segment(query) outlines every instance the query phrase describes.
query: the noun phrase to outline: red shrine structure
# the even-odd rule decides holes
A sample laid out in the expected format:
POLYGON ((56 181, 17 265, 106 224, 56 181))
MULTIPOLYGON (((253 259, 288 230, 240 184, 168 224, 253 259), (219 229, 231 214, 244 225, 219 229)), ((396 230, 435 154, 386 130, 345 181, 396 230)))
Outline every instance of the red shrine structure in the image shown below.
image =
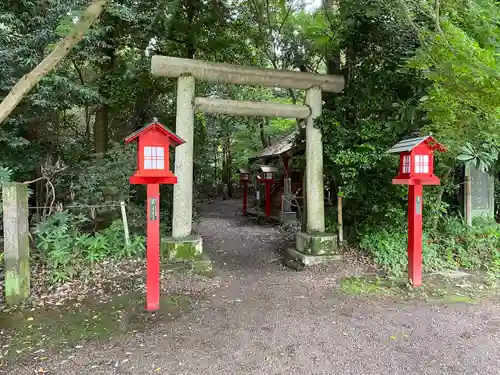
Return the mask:
POLYGON ((278 171, 277 167, 266 165, 260 165, 259 172, 257 176, 257 180, 261 183, 265 184, 265 216, 270 218, 271 214, 271 193, 272 187, 275 182, 275 175, 278 171))
POLYGON ((242 215, 245 216, 247 215, 248 199, 248 185, 251 181, 250 180, 250 172, 245 169, 241 168, 239 169, 240 177, 240 185, 242 186, 243 190, 243 200, 242 215))
POLYGON ((439 185, 440 181, 438 177, 434 175, 434 151, 444 152, 447 149, 430 136, 408 139, 399 142, 386 153, 399 153, 400 157, 399 174, 392 181, 393 184, 409 185, 408 194, 408 275, 410 283, 416 287, 422 285, 422 223, 423 201, 423 185, 439 185))
POLYGON ((130 184, 147 184, 147 273, 146 310, 153 312, 159 310, 160 292, 160 223, 159 218, 160 184, 177 184, 177 178, 170 169, 169 160, 169 148, 181 145, 184 141, 163 125, 155 118, 153 122, 146 125, 129 136, 125 140, 125 144, 138 140, 137 159, 137 169, 130 179, 130 184))

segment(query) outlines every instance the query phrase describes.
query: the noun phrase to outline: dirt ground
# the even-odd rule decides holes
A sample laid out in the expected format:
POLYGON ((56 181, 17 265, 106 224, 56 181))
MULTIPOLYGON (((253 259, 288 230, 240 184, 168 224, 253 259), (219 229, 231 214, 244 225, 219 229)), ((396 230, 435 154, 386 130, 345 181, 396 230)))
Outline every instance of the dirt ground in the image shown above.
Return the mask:
MULTIPOLYGON (((275 226, 258 226, 247 219, 236 215, 239 205, 238 201, 216 201, 204 209, 204 217, 196 229, 204 238, 204 250, 215 263, 216 273, 223 281, 214 293, 172 324, 164 324, 155 329, 131 334, 106 344, 86 344, 70 356, 61 354, 43 365, 48 374, 101 374, 141 375, 145 374, 208 375, 349 374, 418 374, 483 375, 500 373, 500 302, 488 299, 476 304, 461 303, 448 305, 419 301, 408 302, 387 298, 373 298, 343 295, 337 291, 339 278, 363 271, 353 263, 347 267, 339 266, 318 272, 298 272, 283 268, 276 250, 283 238, 275 226)), ((8 374, 35 374, 40 366, 18 366, 9 370, 8 374)))

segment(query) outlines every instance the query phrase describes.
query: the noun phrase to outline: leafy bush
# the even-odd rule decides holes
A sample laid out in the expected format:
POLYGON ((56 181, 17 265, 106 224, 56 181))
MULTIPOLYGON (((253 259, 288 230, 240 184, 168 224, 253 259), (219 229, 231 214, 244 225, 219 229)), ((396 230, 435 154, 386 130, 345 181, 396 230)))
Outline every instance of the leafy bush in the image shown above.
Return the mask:
POLYGON ((500 271, 499 256, 500 258, 500 225, 496 223, 482 220, 475 220, 473 226, 469 227, 455 217, 444 221, 439 233, 434 240, 435 245, 439 247, 441 256, 459 268, 472 269, 487 269, 493 271, 500 271))
MULTIPOLYGON (((145 209, 146 193, 146 186, 130 184, 129 179, 133 174, 137 166, 136 156, 137 152, 136 146, 111 143, 109 150, 104 154, 96 154, 83 161, 79 158, 72 160, 70 151, 67 156, 69 168, 56 176, 56 185, 59 192, 65 192, 65 195, 59 194, 61 200, 72 205, 91 206, 97 206, 94 213, 101 226, 108 226, 114 218, 118 218, 118 209, 110 209, 108 206, 117 206, 122 201, 126 201, 128 221, 131 230, 142 231, 146 223, 145 209)), ((162 220, 162 229, 166 232, 170 231, 172 215, 173 185, 162 185, 160 197, 160 213, 162 220)))
POLYGON ((134 236, 129 246, 124 243, 123 230, 121 221, 115 221, 105 230, 91 234, 81 232, 79 226, 89 220, 81 215, 73 215, 65 211, 59 211, 49 217, 34 227, 35 241, 41 258, 51 271, 53 283, 64 282, 76 277, 79 272, 91 263, 106 259, 122 259, 142 255, 144 251, 144 238, 140 236, 134 236))
MULTIPOLYGON (((455 218, 446 220, 438 232, 431 236, 425 232, 423 239, 423 261, 425 270, 430 271, 459 268, 475 270, 482 269, 493 271, 500 271, 500 224, 479 221, 471 228, 455 218)), ((402 230, 394 230, 383 229, 367 231, 361 235, 360 248, 373 256, 375 262, 379 264, 389 275, 396 276, 402 275, 406 271, 407 265, 407 233, 402 230)))

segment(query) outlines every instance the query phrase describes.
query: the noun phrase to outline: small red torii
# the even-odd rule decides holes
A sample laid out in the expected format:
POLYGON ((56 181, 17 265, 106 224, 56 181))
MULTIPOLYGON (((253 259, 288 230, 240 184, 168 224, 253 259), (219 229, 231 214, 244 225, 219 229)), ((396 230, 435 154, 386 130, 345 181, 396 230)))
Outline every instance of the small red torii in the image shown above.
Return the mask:
POLYGON ((138 139, 138 146, 137 169, 130 179, 130 184, 147 184, 147 256, 146 309, 152 312, 159 309, 160 293, 160 222, 159 218, 160 184, 177 184, 177 178, 170 169, 169 160, 169 147, 175 147, 184 143, 182 139, 163 125, 155 118, 152 123, 146 125, 128 136, 125 140, 126 145, 138 139))
POLYGON ((423 185, 440 185, 440 179, 434 175, 434 151, 445 152, 446 148, 435 140, 430 136, 423 136, 425 137, 413 138, 404 140, 398 143, 386 152, 389 153, 400 153, 399 175, 392 180, 393 184, 409 185, 408 194, 408 275, 410 283, 416 287, 422 285, 422 221, 423 199, 423 185))

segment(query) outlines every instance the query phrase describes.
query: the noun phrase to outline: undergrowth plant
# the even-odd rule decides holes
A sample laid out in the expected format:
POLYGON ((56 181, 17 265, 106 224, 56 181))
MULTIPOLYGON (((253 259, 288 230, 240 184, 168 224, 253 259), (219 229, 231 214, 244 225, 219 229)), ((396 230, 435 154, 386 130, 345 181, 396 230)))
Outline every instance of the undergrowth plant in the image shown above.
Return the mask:
POLYGON ((94 233, 84 233, 78 228, 89 220, 82 215, 75 215, 65 211, 55 213, 36 225, 33 231, 35 241, 38 251, 38 255, 49 269, 52 275, 52 281, 56 283, 70 280, 78 275, 87 265, 106 259, 114 259, 118 260, 140 256, 144 253, 144 238, 140 236, 133 236, 129 245, 125 244, 122 225, 120 221, 114 221, 107 229, 94 233))
MULTIPOLYGON (((494 222, 477 220, 472 227, 467 226, 459 218, 447 218, 436 232, 423 234, 423 258, 424 268, 426 272, 447 269, 485 270, 496 273, 500 272, 500 225, 494 222)), ((407 233, 402 229, 379 229, 375 230, 368 230, 361 235, 360 248, 373 257, 375 262, 390 276, 400 276, 406 271, 407 263, 407 233)))

